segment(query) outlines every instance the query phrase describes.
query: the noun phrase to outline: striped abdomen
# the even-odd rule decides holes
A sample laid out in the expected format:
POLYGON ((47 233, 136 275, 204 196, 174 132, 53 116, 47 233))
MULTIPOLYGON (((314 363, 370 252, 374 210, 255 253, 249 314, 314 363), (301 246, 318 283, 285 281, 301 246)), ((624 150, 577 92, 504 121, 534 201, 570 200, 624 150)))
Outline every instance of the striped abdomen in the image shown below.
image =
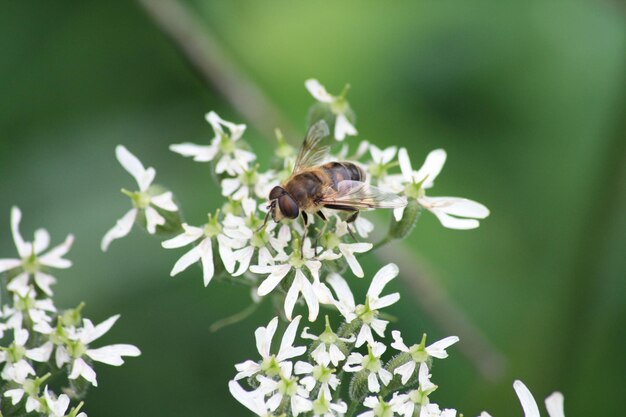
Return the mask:
POLYGON ((336 190, 339 183, 347 180, 364 182, 366 179, 366 175, 362 168, 350 162, 330 162, 319 167, 331 178, 331 187, 336 190))

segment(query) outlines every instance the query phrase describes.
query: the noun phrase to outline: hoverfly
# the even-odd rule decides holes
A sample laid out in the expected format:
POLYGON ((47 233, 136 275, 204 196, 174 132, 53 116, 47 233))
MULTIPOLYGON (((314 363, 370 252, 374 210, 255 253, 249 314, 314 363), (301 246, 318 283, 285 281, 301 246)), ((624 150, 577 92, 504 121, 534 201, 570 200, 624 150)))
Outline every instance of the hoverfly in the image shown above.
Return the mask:
POLYGON ((325 121, 320 120, 309 128, 299 152, 292 173, 289 178, 280 185, 273 188, 269 194, 268 212, 265 218, 264 226, 270 215, 274 221, 278 222, 285 218, 294 219, 301 215, 304 225, 304 233, 301 244, 305 239, 310 215, 318 215, 326 225, 328 220, 321 210, 323 208, 349 213, 346 222, 350 224, 356 220, 360 210, 380 208, 394 209, 407 206, 406 198, 382 190, 365 182, 366 174, 362 168, 351 162, 324 162, 330 151, 330 145, 324 144, 323 139, 329 136, 329 128, 325 121))

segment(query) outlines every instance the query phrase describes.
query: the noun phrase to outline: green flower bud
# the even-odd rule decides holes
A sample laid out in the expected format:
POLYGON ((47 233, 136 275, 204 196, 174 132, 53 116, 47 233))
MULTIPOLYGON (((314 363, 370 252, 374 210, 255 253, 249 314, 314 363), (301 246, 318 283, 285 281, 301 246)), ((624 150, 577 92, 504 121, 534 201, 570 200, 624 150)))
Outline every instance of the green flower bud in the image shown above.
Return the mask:
POLYGON ((407 205, 404 210, 403 215, 400 221, 396 221, 394 217, 392 217, 388 235, 389 239, 403 239, 411 232, 416 225, 421 213, 421 207, 415 198, 410 198, 407 205))

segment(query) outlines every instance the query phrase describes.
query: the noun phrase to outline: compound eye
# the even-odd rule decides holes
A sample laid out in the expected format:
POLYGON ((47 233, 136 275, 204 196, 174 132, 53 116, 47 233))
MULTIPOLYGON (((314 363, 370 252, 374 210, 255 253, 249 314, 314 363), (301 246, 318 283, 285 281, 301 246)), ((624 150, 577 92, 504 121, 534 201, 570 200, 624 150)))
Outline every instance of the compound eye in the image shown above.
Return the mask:
POLYGON ((299 214, 299 208, 297 204, 290 195, 284 194, 278 198, 278 203, 280 210, 284 216, 288 218, 293 219, 297 218, 299 214))
POLYGON ((283 193, 284 195, 284 190, 283 188, 279 186, 275 186, 270 192, 269 196, 269 200, 274 200, 281 196, 283 193))

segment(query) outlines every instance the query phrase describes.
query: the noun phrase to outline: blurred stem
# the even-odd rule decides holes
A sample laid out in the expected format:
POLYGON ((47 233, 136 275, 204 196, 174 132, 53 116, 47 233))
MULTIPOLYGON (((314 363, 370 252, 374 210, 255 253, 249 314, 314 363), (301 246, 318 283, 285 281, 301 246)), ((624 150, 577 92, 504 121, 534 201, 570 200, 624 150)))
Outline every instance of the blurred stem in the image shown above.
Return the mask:
MULTIPOLYGON (((262 133, 262 137, 270 142, 274 146, 273 136, 275 127, 280 126, 287 138, 296 138, 295 130, 277 107, 227 55, 207 26, 195 19, 183 4, 175 0, 137 0, 140 5, 160 29, 172 40, 176 47, 196 69, 209 86, 218 90, 231 105, 257 129, 262 133)), ((396 245, 391 249, 380 242, 381 253, 380 260, 386 263, 394 260, 402 270, 401 276, 412 296, 444 333, 457 335, 465 342, 458 347, 485 378, 494 381, 503 376, 505 364, 504 357, 469 319, 465 312, 453 303, 445 291, 432 276, 425 272, 426 268, 419 268, 417 262, 418 256, 400 245, 396 245)), ((277 312, 283 310, 277 306, 277 312)))
POLYGON ((252 315, 260 306, 260 303, 254 302, 240 312, 233 315, 217 321, 210 326, 209 330, 213 333, 218 331, 223 328, 237 323, 244 320, 252 315))

